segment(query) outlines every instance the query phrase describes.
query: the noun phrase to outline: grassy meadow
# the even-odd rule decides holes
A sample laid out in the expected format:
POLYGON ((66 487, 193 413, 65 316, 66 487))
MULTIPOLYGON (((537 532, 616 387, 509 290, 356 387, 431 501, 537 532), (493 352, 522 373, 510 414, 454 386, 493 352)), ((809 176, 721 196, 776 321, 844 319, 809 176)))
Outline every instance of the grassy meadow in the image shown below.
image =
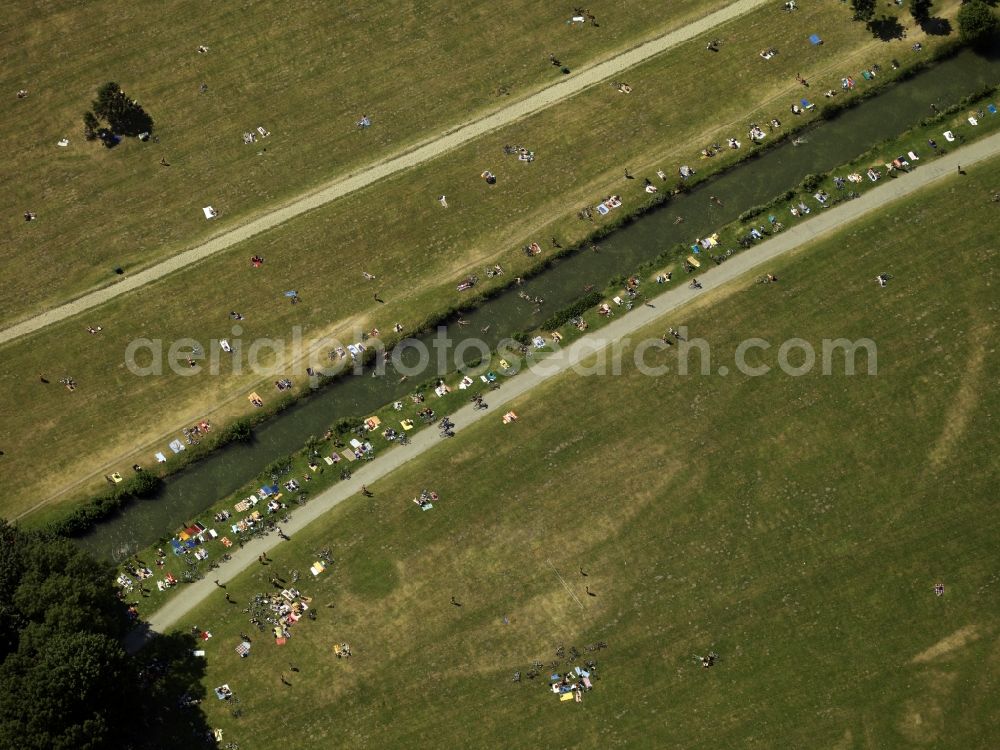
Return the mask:
POLYGON ((246 393, 258 387, 267 399, 274 377, 224 372, 221 377, 133 377, 122 362, 126 345, 140 336, 169 342, 189 335, 203 342, 230 335, 229 310, 244 312, 243 337, 290 338, 293 325, 301 325, 305 341, 377 326, 385 333, 399 320, 409 330, 438 311, 461 301, 453 286, 468 272, 482 273, 484 263, 503 262, 510 276, 524 271, 530 263, 518 249, 523 243, 557 236, 567 245, 594 227, 575 218, 576 211, 615 191, 631 206, 645 199, 641 180, 625 181, 620 173, 626 164, 641 178, 661 167, 673 176, 681 163, 693 163, 703 170, 726 164, 731 154, 699 163, 698 150, 729 135, 744 137, 747 124, 776 116, 788 123, 787 106, 801 94, 794 74, 803 73, 818 91, 879 60, 887 74, 892 56, 907 65, 917 59, 906 42, 877 43, 861 25, 844 23, 845 8, 816 5, 790 15, 769 7, 718 31, 725 44, 717 54, 706 51, 698 39, 628 72, 629 96, 603 85, 418 168, 330 205, 143 290, 116 299, 81 320, 67 321, 7 347, 0 371, 0 390, 8 407, 0 411, 0 437, 8 446, 9 483, 4 505, 9 514, 24 512, 61 491, 56 503, 67 503, 101 485, 101 475, 138 462, 144 465, 184 426, 208 415, 216 424, 247 411, 246 393), (518 143, 536 150, 536 163, 523 164, 501 154, 504 143, 518 143), (38 382, 39 372, 51 379, 72 375, 81 385, 73 394, 38 382), (483 167, 492 168, 500 180, 491 189, 477 176, 483 167), (772 61, 757 57, 763 41, 782 50, 772 61), (815 48, 806 41, 808 31, 822 28, 826 44, 815 48), (268 259, 262 270, 250 270, 247 258, 256 251, 268 259), (281 295, 287 289, 298 289, 303 302, 291 307, 281 295), (446 192, 451 207, 444 211, 433 198, 446 192), (90 337, 84 327, 102 324, 102 336, 90 337), (364 282, 362 271, 377 275, 376 282, 364 282), (26 398, 32 405, 30 412, 16 407, 26 398), (711 75, 704 75, 706 59, 712 61, 711 75), (373 301, 377 291, 386 304, 373 301))
POLYGON ((4 92, 0 118, 11 126, 0 132, 0 147, 8 156, 0 173, 7 188, 0 199, 6 240, 1 251, 5 293, 0 300, 0 320, 10 322, 115 280, 114 267, 136 271, 241 222, 293 196, 521 97, 563 77, 548 61, 550 51, 572 68, 596 61, 725 6, 723 0, 678 0, 667 10, 652 0, 588 3, 600 26, 568 24, 570 6, 515 0, 498 7, 436 1, 416 3, 308 2, 291 5, 270 1, 206 6, 191 0, 170 0, 153 4, 52 2, 11 4, 0 27, 6 62, 0 76, 4 92), (112 151, 83 140, 81 119, 101 83, 115 80, 153 116, 158 144, 128 139, 112 151), (243 145, 242 133, 263 125, 272 135, 252 145, 243 145), (217 222, 205 222, 200 207, 211 204, 221 213, 217 222), (360 133, 354 123, 366 113, 374 126, 360 133), (26 209, 38 213, 38 221, 26 226, 21 216, 26 209), (26 100, 14 98, 20 88, 30 92, 26 100), (55 147, 66 136, 70 147, 55 147))
MULTIPOLYGON (((440 747, 469 743, 590 747, 634 744, 685 748, 874 747, 986 748, 997 743, 998 612, 995 594, 996 389, 988 386, 995 369, 996 268, 982 226, 998 162, 980 164, 776 263, 779 285, 737 283, 704 298, 668 322, 711 343, 712 375, 646 377, 626 360, 620 377, 561 375, 515 405, 520 422, 482 421, 372 488, 375 497, 347 502, 276 550, 270 567, 255 567, 227 585, 236 605, 219 599, 194 611, 189 622, 208 629, 205 714, 242 748, 268 747, 279 741, 346 746, 440 747), (878 346, 877 374, 787 376, 776 369, 763 377, 715 374, 748 336, 774 344, 748 361, 775 367, 779 341, 870 337, 878 346), (320 547, 329 547, 336 562, 322 577, 300 584, 319 617, 296 624, 286 646, 255 630, 249 659, 234 654, 240 631, 251 632, 240 604, 292 569, 307 570, 320 547), (580 704, 559 702, 547 689, 547 674, 568 668, 560 645, 597 660, 599 678, 580 704), (224 682, 240 697, 238 718, 209 691, 224 682), (424 487, 441 493, 433 511, 421 513, 409 500, 424 487), (354 657, 338 661, 332 648, 350 642, 354 657), (694 657, 717 652, 716 666, 704 670, 694 657), (534 659, 544 663, 537 680, 525 677, 534 659), (884 290, 873 279, 883 271, 894 277, 884 290), (584 650, 602 640, 607 650, 584 650)), ((677 347, 647 359, 677 369, 677 347)))

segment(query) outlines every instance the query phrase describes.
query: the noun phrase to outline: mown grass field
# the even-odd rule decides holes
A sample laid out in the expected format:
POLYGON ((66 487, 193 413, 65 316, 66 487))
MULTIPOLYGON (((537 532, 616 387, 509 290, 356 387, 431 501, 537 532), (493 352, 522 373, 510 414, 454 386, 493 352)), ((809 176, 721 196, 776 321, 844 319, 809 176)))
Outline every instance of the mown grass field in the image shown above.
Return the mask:
MULTIPOLYGON (((996 743, 995 675, 1000 657, 994 568, 997 395, 989 377, 996 369, 996 254, 982 239, 992 222, 995 161, 975 167, 777 263, 778 285, 734 284, 669 321, 712 344, 712 375, 647 377, 626 363, 620 377, 561 376, 515 406, 522 418, 515 426, 483 421, 375 487, 373 498, 346 503, 273 553, 274 564, 249 571, 227 585, 236 605, 219 600, 194 612, 190 623, 209 629, 205 711, 211 725, 247 749, 282 742, 437 747, 472 742, 521 746, 564 743, 579 747, 632 745, 721 748, 824 747, 990 747, 996 743), (878 348, 877 375, 766 375, 714 374, 748 337, 762 337, 774 346, 749 363, 775 366, 778 343, 797 336, 818 348, 825 338, 874 339, 878 348), (240 631, 251 632, 239 604, 291 569, 305 570, 324 545, 337 561, 321 578, 300 585, 319 613, 316 622, 300 621, 285 647, 260 634, 247 661, 234 654, 240 631), (600 678, 581 704, 561 704, 547 690, 547 673, 567 668, 555 651, 602 640, 609 648, 596 653, 600 678), (224 682, 241 698, 238 720, 209 691, 224 682), (421 513, 409 500, 425 486, 441 493, 433 511, 421 513), (335 659, 331 646, 347 641, 356 655, 348 661, 335 659), (692 657, 713 650, 717 665, 705 670, 692 657), (523 678, 535 658, 546 665, 537 681, 523 678), (886 290, 873 281, 882 271, 894 276, 886 290)), ((676 366, 676 348, 649 361, 676 366)))
POLYGON ((98 8, 81 3, 13 4, 0 25, 0 38, 7 53, 0 79, 4 92, 0 118, 11 125, 0 132, 0 146, 8 157, 0 173, 7 188, 0 200, 6 239, 2 251, 5 293, 0 300, 0 320, 11 321, 113 280, 116 265, 133 272, 298 193, 523 96, 562 77, 547 59, 551 51, 575 69, 725 6, 723 0, 681 0, 666 9, 651 0, 631 0, 624 5, 598 0, 588 5, 600 26, 567 25, 571 7, 518 0, 496 7, 433 1, 417 3, 310 2, 293 5, 265 1, 212 7, 188 0, 172 0, 145 7, 116 1, 98 8), (111 151, 83 140, 81 119, 100 84, 115 79, 153 115, 158 144, 129 140, 111 151), (267 140, 244 146, 241 135, 259 125, 273 133, 267 140), (218 222, 205 222, 200 207, 211 204, 221 212, 218 222), (359 134, 354 122, 369 113, 375 126, 359 134), (21 214, 35 210, 40 220, 25 227, 21 214), (22 87, 30 92, 26 100, 13 97, 22 87), (55 147, 64 136, 72 142, 66 149, 55 147))
MULTIPOLYGON (((699 148, 730 135, 743 136, 747 123, 775 116, 787 121, 786 109, 801 91, 793 76, 800 71, 819 89, 877 60, 914 61, 903 42, 875 43, 861 25, 844 23, 845 9, 818 5, 789 16, 769 7, 720 32, 726 44, 713 56, 699 39, 630 72, 631 96, 603 86, 397 178, 336 203, 132 295, 119 298, 84 319, 62 324, 7 347, 0 378, 9 408, 0 415, 0 437, 18 448, 6 457, 11 477, 5 501, 7 512, 16 515, 70 485, 78 493, 100 485, 100 475, 136 462, 149 466, 151 454, 172 438, 164 436, 208 414, 216 423, 247 410, 246 393, 261 386, 261 377, 248 373, 215 377, 134 378, 122 364, 127 343, 142 335, 170 342, 186 335, 204 341, 230 335, 229 310, 244 312, 243 336, 290 339, 293 325, 302 325, 305 340, 378 326, 384 333, 400 320, 410 329, 433 313, 460 301, 453 285, 468 272, 482 272, 483 263, 501 261, 512 275, 528 265, 519 247, 523 242, 557 235, 566 244, 592 227, 574 218, 576 211, 614 190, 632 205, 645 198, 641 180, 627 182, 620 177, 623 164, 642 176, 661 166, 673 175, 680 163, 696 163, 699 148), (74 393, 44 390, 37 375, 74 376, 81 385, 74 393), (537 151, 537 162, 527 165, 502 157, 503 143, 521 143, 537 151), (806 42, 807 29, 826 28, 824 47, 813 47, 806 42), (764 40, 783 51, 767 63, 756 55, 764 40), (500 183, 489 189, 477 175, 487 165, 497 173, 500 183), (253 273, 246 259, 256 251, 268 258, 264 268, 253 273), (297 288, 304 301, 291 307, 280 293, 297 288), (101 337, 89 337, 83 327, 99 323, 105 328, 101 337), (444 191, 451 207, 444 211, 433 199, 444 191), (365 284, 361 271, 373 272, 379 280, 365 284), (33 406, 28 412, 13 406, 26 398, 33 406), (706 59, 713 61, 712 76, 703 76, 706 59), (377 290, 386 304, 372 301, 377 290)), ((70 503, 77 496, 68 492, 56 500, 70 503)))

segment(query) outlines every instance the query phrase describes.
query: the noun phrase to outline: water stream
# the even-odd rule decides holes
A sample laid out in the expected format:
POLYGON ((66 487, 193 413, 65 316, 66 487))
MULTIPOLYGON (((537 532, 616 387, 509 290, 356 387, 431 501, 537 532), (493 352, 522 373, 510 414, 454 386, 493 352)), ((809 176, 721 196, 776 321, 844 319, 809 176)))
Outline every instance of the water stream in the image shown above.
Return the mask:
MULTIPOLYGON (((579 298, 588 284, 602 289, 613 276, 627 273, 678 243, 688 243, 737 218, 744 211, 796 186, 807 174, 827 172, 884 140, 899 134, 932 113, 931 103, 942 109, 985 86, 1000 83, 1000 58, 988 59, 965 51, 828 121, 821 121, 802 134, 806 143, 796 146, 789 141, 671 201, 599 242, 599 252, 583 251, 555 261, 552 266, 517 289, 508 290, 464 316, 468 326, 450 325, 448 334, 454 342, 472 336, 494 345, 502 337, 538 326, 545 317, 579 298), (539 314, 534 305, 517 296, 519 291, 546 300, 539 314), (684 217, 683 224, 674 224, 676 216, 684 217), (722 205, 709 200, 709 195, 717 197, 722 205)), ((252 479, 267 463, 301 448, 310 435, 321 435, 340 418, 365 416, 380 407, 407 394, 435 373, 400 383, 397 377, 346 377, 328 385, 257 428, 250 444, 230 444, 167 480, 157 498, 134 502, 122 514, 104 521, 79 542, 97 555, 115 556, 147 546, 252 479)), ((786 123, 794 117, 789 111, 782 118, 786 123)))

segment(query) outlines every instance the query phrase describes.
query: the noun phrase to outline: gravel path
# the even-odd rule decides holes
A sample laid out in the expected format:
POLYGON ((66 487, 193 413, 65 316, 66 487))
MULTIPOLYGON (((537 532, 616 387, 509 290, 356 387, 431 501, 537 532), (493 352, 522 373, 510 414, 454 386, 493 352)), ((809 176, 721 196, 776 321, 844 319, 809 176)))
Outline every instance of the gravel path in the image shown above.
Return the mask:
MULTIPOLYGON (((485 394, 489 409, 476 412, 470 403, 451 415, 458 431, 484 418, 500 419, 506 405, 551 378, 565 372, 603 347, 620 340, 675 311, 696 297, 747 274, 823 235, 827 234, 949 175, 955 175, 959 164, 969 165, 1000 155, 1000 137, 999 133, 951 153, 896 179, 888 179, 859 198, 836 206, 790 228, 748 251, 734 256, 723 264, 697 275, 704 287, 701 291, 691 290, 684 282, 650 301, 653 307, 644 305, 616 318, 606 326, 506 381, 501 389, 485 394)), ((281 526, 293 539, 296 533, 347 499, 359 494, 362 484, 372 485, 381 478, 438 445, 445 449, 449 443, 440 438, 436 429, 430 428, 417 433, 409 446, 394 448, 356 471, 351 479, 334 485, 294 512, 290 523, 281 526)), ((176 625, 193 609, 218 590, 212 580, 206 578, 184 587, 183 591, 148 618, 149 630, 135 630, 127 645, 132 650, 139 648, 154 631, 163 632, 176 625)), ((262 552, 278 554, 274 549, 283 543, 275 534, 265 538, 255 539, 233 554, 231 559, 212 574, 224 583, 255 564, 262 552)), ((509 427, 513 431, 531 428, 523 422, 509 427)))
POLYGON ((501 128, 553 105, 732 19, 765 4, 766 0, 738 0, 729 6, 605 61, 574 73, 555 84, 484 117, 443 133, 404 153, 391 157, 335 180, 320 189, 304 194, 287 204, 142 271, 126 277, 110 286, 92 292, 0 331, 0 345, 16 339, 100 305, 116 297, 139 288, 219 253, 242 241, 401 171, 422 164, 491 131, 501 128))

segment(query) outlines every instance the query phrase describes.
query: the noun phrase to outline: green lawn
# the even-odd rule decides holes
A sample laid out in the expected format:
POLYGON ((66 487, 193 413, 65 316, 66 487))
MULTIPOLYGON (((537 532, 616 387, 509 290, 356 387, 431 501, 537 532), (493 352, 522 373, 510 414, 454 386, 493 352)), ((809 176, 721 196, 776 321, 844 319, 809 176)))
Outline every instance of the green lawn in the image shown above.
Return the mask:
POLYGON ((113 267, 138 270, 288 198, 518 98, 563 77, 547 60, 550 51, 576 69, 725 6, 724 0, 678 0, 667 9, 653 0, 630 0, 626 11, 606 0, 588 3, 600 27, 568 25, 570 6, 515 0, 500 7, 433 0, 420 3, 313 2, 291 6, 275 2, 206 5, 190 0, 170 0, 141 6, 120 1, 102 4, 61 3, 42 12, 32 3, 15 4, 6 12, 0 38, 7 53, 0 79, 4 92, 0 115, 10 125, 0 133, 0 147, 8 156, 0 173, 7 188, 0 200, 6 238, 1 254, 6 293, 0 301, 0 319, 7 322, 114 280, 113 267), (129 140, 112 151, 83 140, 81 120, 99 84, 116 79, 154 117, 159 144, 129 140), (263 125, 272 135, 254 146, 243 145, 242 133, 263 125), (218 223, 204 222, 200 208, 212 203, 221 213, 218 223), (371 115, 374 127, 361 134, 354 126, 363 113, 371 115), (35 211, 40 219, 28 227, 20 217, 25 210, 35 211), (72 141, 67 149, 55 147, 63 136, 72 141), (22 87, 30 92, 26 100, 13 97, 22 87))
POLYGON ((135 378, 121 364, 127 342, 144 335, 170 341, 189 335, 203 341, 229 335, 228 310, 246 313, 244 337, 289 338, 294 325, 301 325, 307 342, 327 333, 345 334, 356 326, 388 330, 399 320, 410 329, 437 311, 461 300, 453 288, 461 277, 499 259, 513 276, 529 264, 518 248, 525 242, 557 235, 568 245, 593 227, 574 218, 576 210, 616 191, 632 206, 645 199, 641 179, 628 183, 620 177, 623 163, 642 176, 661 167, 673 174, 681 163, 695 163, 700 148, 727 135, 742 135, 748 122, 784 114, 799 92, 794 73, 801 72, 819 88, 876 61, 898 57, 904 64, 916 60, 903 42, 878 43, 858 24, 844 24, 845 9, 816 5, 790 16, 768 7, 720 31, 727 41, 718 56, 707 52, 699 39, 629 72, 630 96, 603 85, 406 174, 335 203, 133 295, 127 295, 87 315, 6 347, 0 375, 6 409, 0 410, 0 440, 15 447, 6 458, 11 478, 3 504, 11 515, 31 507, 59 489, 75 488, 58 499, 66 503, 101 484, 100 475, 138 461, 144 464, 182 427, 208 415, 218 424, 247 410, 246 392, 265 386, 257 376, 135 378), (526 143, 539 154, 533 165, 502 160, 501 144, 526 143), (72 394, 38 384, 38 372, 54 380, 69 374, 82 385, 72 394), (767 63, 756 55, 764 38, 783 52, 767 63), (484 165, 494 169, 501 181, 491 190, 477 176, 484 165), (809 46, 805 31, 823 26, 825 46, 809 46), (250 271, 246 258, 258 251, 269 260, 259 272, 250 271), (302 294, 303 304, 289 306, 280 292, 295 288, 302 294), (102 337, 89 337, 83 327, 100 323, 105 329, 102 337), (451 207, 445 212, 433 199, 446 191, 451 207), (378 275, 377 284, 363 283, 362 270, 378 275), (702 76, 706 58, 713 61, 712 76, 702 76), (380 291, 387 304, 373 303, 375 290, 380 291), (26 398, 32 409, 17 408, 26 398))
MULTIPOLYGON (((320 615, 297 624, 286 646, 261 633, 247 661, 233 653, 239 631, 251 632, 239 606, 219 601, 195 611, 190 621, 210 630, 206 691, 226 681, 241 700, 238 720, 212 696, 202 704, 211 724, 243 748, 268 747, 281 740, 349 746, 448 747, 471 741, 533 747, 567 737, 577 747, 643 744, 660 747, 989 747, 996 744, 997 704, 991 700, 999 614, 994 595, 996 408, 995 269, 984 235, 997 161, 977 166, 774 265, 779 285, 735 284, 670 321, 711 342, 714 364, 730 364, 739 341, 758 336, 774 343, 762 360, 774 366, 779 341, 871 337, 878 346, 878 375, 807 375, 646 377, 627 364, 619 377, 560 376, 514 406, 522 418, 512 427, 485 420, 374 487, 375 498, 346 503, 273 554, 273 566, 255 568, 230 583, 227 591, 240 603, 292 568, 305 571, 320 547, 329 546, 337 563, 323 576, 300 586, 320 615), (559 703, 546 689, 546 674, 567 667, 555 651, 602 640, 609 648, 596 654, 600 679, 581 705, 559 703), (424 486, 442 495, 432 512, 420 513, 409 500, 424 486), (534 658, 547 664, 540 679, 512 684, 514 670, 526 674, 534 658), (718 652, 718 665, 702 670, 692 655, 718 652), (331 645, 347 641, 356 656, 337 661, 331 645), (882 271, 894 276, 886 290, 873 281, 882 271)), ((676 348, 658 359, 675 366, 676 348)))

